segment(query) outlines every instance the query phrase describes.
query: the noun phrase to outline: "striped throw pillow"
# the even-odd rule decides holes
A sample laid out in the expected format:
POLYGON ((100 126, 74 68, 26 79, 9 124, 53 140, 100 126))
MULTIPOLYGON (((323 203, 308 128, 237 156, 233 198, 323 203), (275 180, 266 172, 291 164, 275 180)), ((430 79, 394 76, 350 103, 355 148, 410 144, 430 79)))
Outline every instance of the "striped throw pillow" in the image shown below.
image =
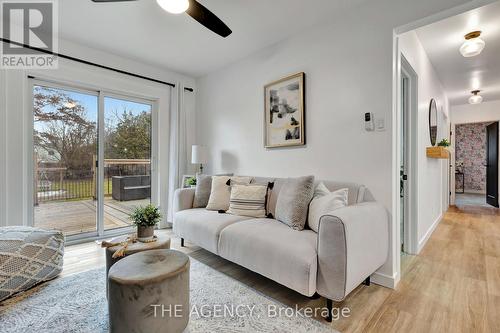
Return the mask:
POLYGON ((231 185, 230 207, 227 213, 235 215, 246 216, 258 218, 262 218, 266 217, 266 199, 268 186, 264 185, 231 185))

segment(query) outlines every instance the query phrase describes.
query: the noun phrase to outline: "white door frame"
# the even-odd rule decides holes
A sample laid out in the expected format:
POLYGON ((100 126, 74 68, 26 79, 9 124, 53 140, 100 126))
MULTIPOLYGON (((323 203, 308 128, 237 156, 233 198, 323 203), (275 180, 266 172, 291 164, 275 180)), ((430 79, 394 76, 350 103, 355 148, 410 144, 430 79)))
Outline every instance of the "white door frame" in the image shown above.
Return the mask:
MULTIPOLYGON (((81 84, 43 77, 38 76, 34 78, 30 76, 27 85, 28 90, 27 95, 27 130, 28 137, 27 162, 28 160, 26 183, 25 188, 27 188, 28 226, 34 226, 34 200, 33 196, 34 190, 33 177, 34 167, 33 152, 34 148, 33 135, 34 126, 33 121, 33 89, 35 85, 38 85, 84 93, 98 97, 98 138, 104 138, 104 98, 108 97, 127 100, 151 105, 151 115, 152 119, 151 136, 151 204, 159 206, 158 183, 158 168, 157 164, 158 158, 158 103, 157 99, 138 95, 133 95, 129 93, 96 87, 92 87, 81 84)), ((130 233, 134 231, 134 226, 118 228, 110 230, 104 230, 104 194, 103 190, 104 172, 104 163, 99 163, 97 169, 98 175, 96 192, 98 196, 96 214, 96 231, 66 236, 67 244, 77 243, 93 239, 108 237, 130 233)), ((98 161, 104 161, 104 139, 98 139, 98 161)))
MULTIPOLYGON (((404 110, 403 111, 402 89, 401 82, 403 77, 408 78, 408 100, 406 120, 406 146, 401 148, 402 130, 398 125, 397 138, 397 148, 398 159, 399 166, 404 156, 400 155, 403 148, 407 151, 406 158, 407 175, 408 179, 406 183, 406 200, 404 228, 404 251, 409 254, 417 254, 418 250, 418 233, 417 229, 418 213, 418 76, 410 64, 399 51, 399 61, 398 100, 398 107, 397 114, 398 124, 401 124, 404 110)), ((398 244, 401 244, 400 235, 401 208, 398 203, 397 212, 397 232, 398 244)), ((399 181, 398 183, 398 192, 399 190, 399 181)))

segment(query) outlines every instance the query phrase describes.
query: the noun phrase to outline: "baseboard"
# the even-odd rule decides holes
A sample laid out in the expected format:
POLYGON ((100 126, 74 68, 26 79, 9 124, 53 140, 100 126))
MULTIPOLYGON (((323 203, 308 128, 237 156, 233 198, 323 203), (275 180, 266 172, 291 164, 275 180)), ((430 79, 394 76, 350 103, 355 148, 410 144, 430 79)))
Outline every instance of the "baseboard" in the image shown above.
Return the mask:
POLYGON ((395 289, 399 281, 399 277, 397 272, 392 276, 377 272, 375 272, 375 273, 371 275, 371 282, 388 288, 395 289))
POLYGON ((418 245, 417 254, 420 253, 423 248, 434 231, 439 223, 440 223, 443 217, 443 214, 440 214, 440 215, 433 223, 429 229, 423 237, 419 240, 418 245))

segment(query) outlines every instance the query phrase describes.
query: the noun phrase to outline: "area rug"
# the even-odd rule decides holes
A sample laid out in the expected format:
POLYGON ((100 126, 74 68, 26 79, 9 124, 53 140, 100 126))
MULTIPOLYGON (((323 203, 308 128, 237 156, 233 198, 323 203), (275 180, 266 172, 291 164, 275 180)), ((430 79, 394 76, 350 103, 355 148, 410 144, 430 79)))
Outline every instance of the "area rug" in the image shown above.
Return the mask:
MULTIPOLYGON (((190 301, 192 310, 189 325, 185 332, 295 332, 336 332, 326 323, 301 315, 297 311, 259 293, 238 281, 221 273, 190 257, 191 261, 190 301), (219 315, 223 308, 226 315, 219 315), (275 316, 280 310, 283 315, 275 316)), ((100 268, 51 281, 0 304, 0 333, 67 333, 95 333, 108 332, 108 312, 105 294, 105 268, 100 268)))

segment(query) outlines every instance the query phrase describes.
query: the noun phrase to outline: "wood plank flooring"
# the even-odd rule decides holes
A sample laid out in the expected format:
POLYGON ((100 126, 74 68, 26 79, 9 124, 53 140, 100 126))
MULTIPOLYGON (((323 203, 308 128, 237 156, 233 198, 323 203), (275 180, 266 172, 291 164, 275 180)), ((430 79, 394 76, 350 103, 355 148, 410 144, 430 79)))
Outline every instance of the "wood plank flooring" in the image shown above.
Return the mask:
MULTIPOLYGON (((463 206, 450 208, 419 256, 405 256, 405 263, 401 281, 396 290, 392 290, 372 284, 368 287, 363 285, 354 290, 345 301, 333 305, 337 307, 348 307, 352 315, 348 318, 343 318, 333 322, 332 327, 342 332, 500 332, 500 211, 492 208, 463 206)), ((187 248, 180 248, 180 240, 172 236, 171 230, 162 230, 161 232, 171 235, 173 248, 186 252, 194 258, 270 297, 289 306, 324 306, 324 298, 312 300, 288 289, 270 280, 186 242, 187 248)), ((104 251, 94 242, 67 247, 63 275, 68 275, 105 265, 104 251)))
MULTIPOLYGON (((87 232, 96 232, 96 201, 89 200, 65 201, 40 203, 34 210, 35 226, 46 229, 53 229, 62 230, 66 236, 87 232)), ((131 225, 128 215, 132 212, 133 208, 139 205, 145 205, 149 203, 149 199, 126 201, 121 202, 110 198, 105 198, 104 203, 104 226, 105 230, 114 229, 131 225)))

